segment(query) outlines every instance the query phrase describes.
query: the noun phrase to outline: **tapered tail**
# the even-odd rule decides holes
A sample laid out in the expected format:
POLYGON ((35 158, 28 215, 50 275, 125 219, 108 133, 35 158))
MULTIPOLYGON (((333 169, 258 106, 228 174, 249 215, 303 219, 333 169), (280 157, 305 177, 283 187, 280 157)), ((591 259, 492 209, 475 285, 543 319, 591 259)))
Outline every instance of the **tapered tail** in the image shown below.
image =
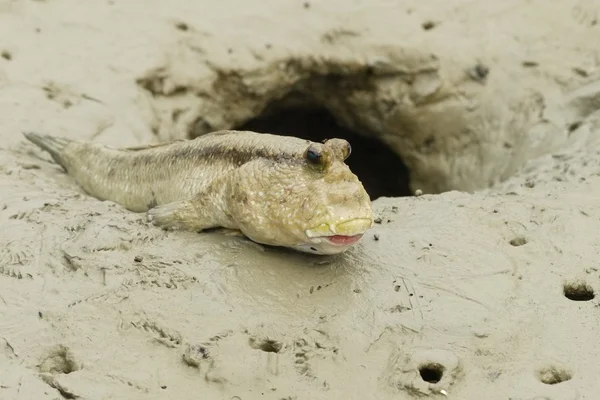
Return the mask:
POLYGON ((67 168, 63 157, 62 152, 67 145, 73 141, 65 138, 58 137, 54 137, 49 135, 41 135, 36 133, 30 132, 23 132, 23 135, 30 141, 35 144, 42 149, 48 152, 52 157, 54 161, 60 165, 66 170, 67 168))

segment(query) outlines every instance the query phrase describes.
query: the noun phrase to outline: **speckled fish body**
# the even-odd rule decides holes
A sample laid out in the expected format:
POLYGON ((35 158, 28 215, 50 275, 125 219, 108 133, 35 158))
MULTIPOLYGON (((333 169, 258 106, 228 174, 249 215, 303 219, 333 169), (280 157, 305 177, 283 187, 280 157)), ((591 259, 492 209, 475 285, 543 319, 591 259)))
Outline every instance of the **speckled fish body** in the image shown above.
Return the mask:
POLYGON ((210 228, 221 227, 238 230, 256 242, 269 245, 290 247, 300 251, 318 254, 333 254, 342 252, 354 244, 373 224, 370 199, 359 180, 343 161, 350 155, 350 145, 343 139, 332 139, 323 143, 310 142, 299 138, 243 131, 218 131, 194 139, 144 146, 118 149, 87 141, 78 141, 26 132, 26 138, 48 152, 87 193, 101 200, 111 200, 134 212, 147 212, 149 220, 166 229, 181 229, 199 231, 210 228))

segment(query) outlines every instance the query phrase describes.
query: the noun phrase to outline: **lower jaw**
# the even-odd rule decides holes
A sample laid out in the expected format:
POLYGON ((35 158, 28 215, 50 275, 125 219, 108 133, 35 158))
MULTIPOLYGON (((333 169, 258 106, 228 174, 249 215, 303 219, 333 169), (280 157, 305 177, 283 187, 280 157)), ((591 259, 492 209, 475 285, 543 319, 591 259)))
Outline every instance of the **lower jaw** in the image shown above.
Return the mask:
POLYGON ((326 237, 327 241, 331 244, 338 246, 347 246, 355 244, 362 238, 363 234, 360 234, 351 236, 339 235, 335 235, 326 237))

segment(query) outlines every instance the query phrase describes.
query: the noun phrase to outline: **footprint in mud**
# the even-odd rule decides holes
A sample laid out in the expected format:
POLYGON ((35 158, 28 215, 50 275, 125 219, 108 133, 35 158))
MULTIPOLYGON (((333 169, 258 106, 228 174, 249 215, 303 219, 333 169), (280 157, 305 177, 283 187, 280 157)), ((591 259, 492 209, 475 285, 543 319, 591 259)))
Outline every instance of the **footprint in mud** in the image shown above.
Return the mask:
POLYGON ((133 321, 130 324, 141 331, 146 333, 153 338, 155 342, 170 348, 176 348, 183 344, 183 340, 181 335, 179 332, 173 331, 164 326, 163 326, 156 322, 144 319, 145 320, 133 321))
POLYGON ((31 268, 32 264, 36 259, 40 250, 41 237, 38 226, 34 226, 20 221, 8 221, 0 234, 0 274, 6 276, 18 279, 29 278, 33 278, 34 274, 31 268))
POLYGON ((205 371, 205 379, 211 383, 232 385, 246 388, 250 382, 263 382, 262 384, 273 384, 271 380, 280 374, 281 370, 287 367, 282 362, 286 357, 285 345, 281 342, 261 334, 252 334, 245 328, 241 331, 228 331, 220 335, 211 338, 197 345, 189 346, 183 357, 184 362, 189 365, 205 371), (242 358, 243 362, 238 362, 242 358))
POLYGON ((184 354, 182 356, 182 360, 188 365, 202 370, 202 366, 206 364, 211 367, 218 353, 218 342, 228 337, 234 333, 231 329, 220 334, 213 336, 207 340, 196 344, 187 344, 184 354))
POLYGON ((196 345, 187 344, 184 352, 182 355, 182 359, 184 363, 191 367, 202 369, 202 365, 205 363, 210 363, 210 358, 211 354, 209 350, 210 345, 200 344, 194 344, 196 345))
POLYGON ((295 340, 293 351, 294 351, 295 365, 296 370, 303 376, 316 379, 314 363, 320 360, 334 360, 338 357, 339 348, 325 331, 312 329, 304 331, 305 335, 295 340))
POLYGON ((250 382, 264 382, 272 385, 277 376, 286 376, 285 370, 291 373, 296 372, 310 380, 320 379, 317 375, 318 363, 327 362, 334 362, 338 355, 338 346, 325 331, 310 329, 305 329, 303 333, 291 342, 282 341, 280 336, 271 329, 260 326, 253 330, 229 331, 193 345, 186 345, 182 359, 184 363, 203 372, 207 381, 217 384, 225 384, 244 387, 250 382), (237 361, 244 359, 243 364, 237 361))

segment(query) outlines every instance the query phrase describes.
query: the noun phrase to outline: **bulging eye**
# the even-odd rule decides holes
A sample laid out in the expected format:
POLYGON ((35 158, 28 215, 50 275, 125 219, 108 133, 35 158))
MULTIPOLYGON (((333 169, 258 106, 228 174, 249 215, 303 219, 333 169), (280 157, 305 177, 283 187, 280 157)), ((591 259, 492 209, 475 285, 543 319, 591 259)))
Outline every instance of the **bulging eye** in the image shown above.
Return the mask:
POLYGON ((321 151, 320 151, 312 146, 307 149, 305 157, 308 162, 312 164, 316 165, 321 163, 322 155, 321 151))
POLYGON ((350 143, 346 143, 346 145, 344 149, 344 160, 348 158, 350 155, 352 151, 352 147, 351 147, 350 143))

